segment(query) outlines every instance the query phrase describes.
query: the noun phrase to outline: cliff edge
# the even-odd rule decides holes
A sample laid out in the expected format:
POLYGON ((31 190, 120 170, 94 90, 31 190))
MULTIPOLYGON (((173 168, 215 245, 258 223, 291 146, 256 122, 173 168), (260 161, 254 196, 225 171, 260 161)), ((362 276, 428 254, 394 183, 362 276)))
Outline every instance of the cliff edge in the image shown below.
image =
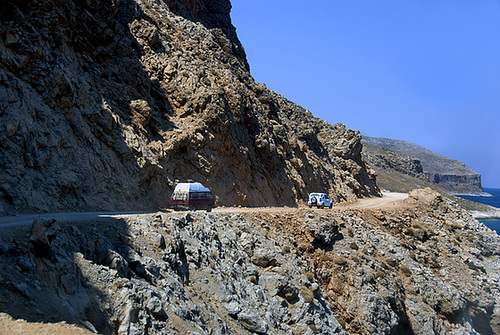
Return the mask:
POLYGON ((481 175, 467 166, 462 162, 437 154, 428 149, 410 142, 391 139, 363 136, 364 154, 365 159, 374 167, 384 170, 394 170, 417 178, 421 180, 426 180, 438 186, 442 189, 452 194, 477 194, 484 193, 481 183, 481 175))

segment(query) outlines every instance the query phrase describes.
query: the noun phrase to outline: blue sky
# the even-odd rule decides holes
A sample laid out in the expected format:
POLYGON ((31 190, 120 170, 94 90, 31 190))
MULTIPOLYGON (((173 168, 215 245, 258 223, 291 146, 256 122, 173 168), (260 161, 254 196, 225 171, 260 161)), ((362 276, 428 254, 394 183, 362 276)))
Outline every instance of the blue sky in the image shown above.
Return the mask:
POLYGON ((331 123, 343 122, 348 128, 360 130, 362 134, 410 141, 426 147, 440 154, 462 161, 482 175, 483 186, 500 188, 500 0, 316 0, 308 2, 293 0, 252 0, 232 0, 232 20, 247 54, 252 76, 261 83, 308 109, 315 115, 331 123))

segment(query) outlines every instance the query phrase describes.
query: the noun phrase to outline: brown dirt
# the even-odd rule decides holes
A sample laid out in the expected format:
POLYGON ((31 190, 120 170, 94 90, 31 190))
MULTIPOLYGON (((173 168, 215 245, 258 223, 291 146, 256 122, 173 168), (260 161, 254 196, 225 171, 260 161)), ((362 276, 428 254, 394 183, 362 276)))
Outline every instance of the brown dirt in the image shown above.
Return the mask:
POLYGON ((55 334, 62 335, 76 335, 95 334, 87 330, 63 322, 55 323, 33 323, 22 320, 16 320, 10 317, 8 314, 0 313, 0 335, 29 335, 33 334, 40 335, 51 335, 55 334))

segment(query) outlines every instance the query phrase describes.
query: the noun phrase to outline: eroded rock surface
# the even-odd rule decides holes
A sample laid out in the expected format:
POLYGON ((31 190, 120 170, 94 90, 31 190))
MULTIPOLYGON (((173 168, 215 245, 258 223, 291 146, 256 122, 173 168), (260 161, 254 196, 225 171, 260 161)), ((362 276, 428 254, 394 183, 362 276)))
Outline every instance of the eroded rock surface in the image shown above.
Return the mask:
POLYGON ((289 209, 244 210, 228 209, 211 212, 171 212, 131 216, 126 219, 105 219, 81 222, 36 221, 30 231, 40 233, 18 232, 0 240, 0 309, 13 317, 35 322, 66 322, 105 334, 183 334, 187 333, 220 334, 498 334, 500 330, 500 237, 437 193, 427 189, 412 192, 408 199, 389 203, 381 208, 343 210, 289 209), (35 252, 37 240, 43 240, 46 247, 44 254, 35 252))

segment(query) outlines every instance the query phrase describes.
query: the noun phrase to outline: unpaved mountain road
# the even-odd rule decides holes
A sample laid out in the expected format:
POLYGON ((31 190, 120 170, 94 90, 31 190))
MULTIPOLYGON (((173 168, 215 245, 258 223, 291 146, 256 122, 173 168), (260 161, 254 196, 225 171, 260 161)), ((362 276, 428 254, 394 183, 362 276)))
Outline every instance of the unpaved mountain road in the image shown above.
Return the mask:
MULTIPOLYGON (((386 207, 395 205, 402 200, 408 198, 408 193, 402 193, 384 192, 382 197, 366 198, 360 199, 356 202, 351 204, 337 204, 331 209, 318 209, 316 210, 328 211, 343 210, 366 209, 386 208, 386 207)), ((257 207, 253 208, 247 207, 218 207, 212 210, 217 213, 265 212, 281 212, 285 211, 287 212, 305 209, 309 207, 257 207)), ((313 207, 314 211, 317 208, 313 207)))
MULTIPOLYGON (((142 215, 150 215, 155 213, 149 212, 77 212, 75 213, 52 213, 12 216, 0 217, 0 229, 5 228, 19 227, 32 224, 35 219, 44 219, 49 220, 53 219, 62 222, 83 221, 104 218, 124 218, 139 217, 142 215)), ((331 209, 322 209, 322 211, 326 211, 364 209, 368 209, 385 208, 389 206, 395 206, 399 202, 407 198, 409 194, 403 193, 391 193, 383 193, 383 197, 377 198, 363 198, 352 204, 338 204, 331 209)), ((214 213, 233 213, 256 212, 287 212, 300 210, 308 207, 299 207, 295 208, 291 207, 218 207, 213 210, 214 213)))

